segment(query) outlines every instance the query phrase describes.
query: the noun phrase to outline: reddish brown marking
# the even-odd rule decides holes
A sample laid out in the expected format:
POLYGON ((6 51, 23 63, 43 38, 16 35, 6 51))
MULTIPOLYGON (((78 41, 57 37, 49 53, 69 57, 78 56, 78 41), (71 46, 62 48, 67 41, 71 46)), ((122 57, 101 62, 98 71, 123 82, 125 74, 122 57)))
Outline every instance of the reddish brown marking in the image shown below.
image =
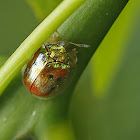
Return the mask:
POLYGON ((30 92, 35 95, 38 96, 46 96, 50 95, 51 92, 53 92, 53 90, 48 90, 48 91, 44 93, 43 91, 42 93, 42 89, 45 88, 50 81, 50 78, 49 80, 48 76, 50 73, 54 76, 55 84, 58 78, 62 78, 68 75, 68 69, 57 68, 49 67, 46 71, 46 68, 43 69, 39 74, 36 79, 33 83, 34 84, 30 85, 31 89, 30 87, 30 92), (41 77, 39 76, 43 76, 42 75, 44 76, 40 78, 42 78, 42 81, 46 81, 42 83, 41 81, 40 84, 42 84, 38 87, 36 87, 35 83, 37 79, 41 77))

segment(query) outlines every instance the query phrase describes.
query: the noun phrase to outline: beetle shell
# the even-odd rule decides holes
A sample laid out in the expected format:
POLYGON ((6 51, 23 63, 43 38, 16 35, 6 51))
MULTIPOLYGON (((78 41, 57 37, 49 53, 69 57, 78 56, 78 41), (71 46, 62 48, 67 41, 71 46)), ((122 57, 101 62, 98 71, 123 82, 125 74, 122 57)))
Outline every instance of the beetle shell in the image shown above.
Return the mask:
POLYGON ((73 51, 69 52, 67 52, 66 47, 67 46, 65 42, 64 41, 60 41, 58 42, 52 43, 48 44, 48 43, 43 44, 39 50, 37 50, 37 51, 28 63, 24 66, 23 71, 23 81, 26 87, 32 94, 42 98, 50 98, 61 93, 69 84, 67 84, 71 81, 71 77, 73 77, 73 73, 75 72, 75 65, 77 61, 77 57, 75 52, 75 54, 73 54, 73 51))

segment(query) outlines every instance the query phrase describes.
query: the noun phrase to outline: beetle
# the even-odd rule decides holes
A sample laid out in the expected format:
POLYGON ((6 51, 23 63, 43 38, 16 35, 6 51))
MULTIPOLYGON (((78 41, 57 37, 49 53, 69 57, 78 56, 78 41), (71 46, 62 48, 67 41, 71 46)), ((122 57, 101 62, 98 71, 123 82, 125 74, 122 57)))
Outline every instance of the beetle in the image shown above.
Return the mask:
MULTIPOLYGON (((76 44, 71 42, 67 42, 64 38, 64 41, 57 41, 57 36, 54 36, 54 41, 50 43, 46 42, 38 49, 34 55, 29 61, 23 68, 23 80, 24 84, 29 91, 34 95, 38 97, 46 99, 54 97, 59 94, 68 86, 70 82, 76 71, 77 57, 77 52, 75 48, 69 51, 67 48, 68 48, 70 44, 72 44, 81 47, 88 47, 88 45, 84 44, 76 44)), ((58 34, 63 38, 59 33, 58 34)))

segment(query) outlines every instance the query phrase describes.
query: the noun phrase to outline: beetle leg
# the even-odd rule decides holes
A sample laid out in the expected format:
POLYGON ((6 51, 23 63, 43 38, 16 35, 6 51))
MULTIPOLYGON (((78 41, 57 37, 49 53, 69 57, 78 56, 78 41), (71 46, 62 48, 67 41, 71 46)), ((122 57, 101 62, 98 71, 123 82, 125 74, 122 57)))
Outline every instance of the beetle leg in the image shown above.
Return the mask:
POLYGON ((53 41, 56 42, 58 41, 58 36, 57 35, 53 35, 53 41))
POLYGON ((76 49, 74 48, 75 49, 71 49, 73 50, 69 53, 68 54, 69 57, 71 61, 70 60, 71 64, 71 65, 75 65, 76 64, 78 60, 77 59, 77 55, 76 54, 78 53, 76 49))
POLYGON ((68 46, 69 42, 59 33, 56 29, 56 31, 63 40, 64 38, 64 40, 68 46))

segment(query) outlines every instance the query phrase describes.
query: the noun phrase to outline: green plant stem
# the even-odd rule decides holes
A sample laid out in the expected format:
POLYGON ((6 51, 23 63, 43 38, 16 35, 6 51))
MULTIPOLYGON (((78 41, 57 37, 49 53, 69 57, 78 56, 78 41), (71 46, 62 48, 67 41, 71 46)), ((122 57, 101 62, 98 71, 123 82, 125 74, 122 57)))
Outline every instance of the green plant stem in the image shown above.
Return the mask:
POLYGON ((29 59, 47 38, 64 22, 76 9, 78 9, 82 3, 86 1, 87 0, 65 0, 46 18, 26 39, 18 48, 9 58, 1 68, 0 71, 0 94, 3 92, 6 87, 10 82, 16 74, 29 59))

